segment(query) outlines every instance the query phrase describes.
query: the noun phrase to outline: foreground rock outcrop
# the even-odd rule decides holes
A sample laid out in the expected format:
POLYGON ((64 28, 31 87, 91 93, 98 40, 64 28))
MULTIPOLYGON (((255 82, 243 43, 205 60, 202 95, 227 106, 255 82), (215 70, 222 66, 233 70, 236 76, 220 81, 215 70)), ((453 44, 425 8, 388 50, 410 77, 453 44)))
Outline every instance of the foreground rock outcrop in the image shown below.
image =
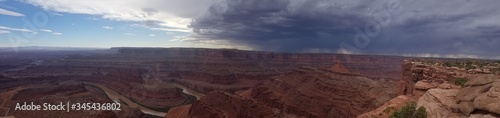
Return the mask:
POLYGON ((489 91, 483 94, 478 96, 474 101, 474 106, 478 109, 485 110, 493 113, 500 114, 500 79, 497 79, 496 81, 492 83, 492 86, 489 91))
POLYGON ((454 89, 430 89, 421 97, 419 99, 417 103, 417 106, 422 106, 426 108, 426 110, 428 117, 433 118, 437 118, 456 117, 463 117, 463 116, 460 112, 455 99, 457 92, 458 94, 458 90, 454 89))
POLYGON ((424 90, 433 89, 431 88, 435 88, 438 86, 433 84, 434 83, 430 83, 426 81, 417 81, 419 82, 415 83, 415 89, 424 90))
POLYGON ((403 66, 403 78, 400 82, 399 91, 400 94, 419 97, 414 92, 426 92, 418 100, 418 106, 422 106, 426 108, 427 113, 429 117, 482 117, 497 116, 500 112, 499 92, 500 80, 498 76, 494 74, 471 74, 465 73, 464 69, 456 67, 449 67, 445 68, 436 63, 429 65, 430 62, 425 63, 407 61, 403 66), (461 88, 455 84, 459 84, 463 84, 461 88))
POLYGON ((498 110, 499 103, 498 97, 494 96, 496 91, 487 91, 493 93, 491 97, 487 94, 482 94, 477 97, 473 100, 475 102, 464 101, 463 96, 461 97, 458 95, 462 95, 462 90, 454 89, 430 89, 421 97, 419 99, 416 106, 422 106, 426 108, 427 113, 429 118, 447 118, 451 117, 456 118, 462 118, 466 117, 473 118, 489 118, 500 117, 498 114, 498 110))
POLYGON ((473 75, 469 77, 469 81, 465 83, 465 87, 463 88, 456 94, 457 98, 457 102, 460 108, 460 111, 466 115, 469 115, 476 110, 482 110, 487 111, 493 113, 500 114, 500 100, 499 96, 500 86, 500 80, 497 75, 489 74, 480 74, 478 75, 473 75))
POLYGON ((399 83, 398 93, 401 95, 414 95, 414 90, 420 90, 425 91, 430 89, 437 88, 437 87, 446 89, 455 88, 460 88, 457 86, 455 86, 449 83, 454 80, 458 77, 462 77, 462 74, 457 75, 459 69, 452 69, 437 65, 440 63, 433 64, 433 65, 420 62, 411 61, 406 59, 402 67, 402 78, 399 83))
POLYGON ((500 117, 499 113, 500 109, 500 98, 499 93, 500 80, 498 75, 492 74, 471 74, 466 71, 465 65, 469 68, 477 63, 487 65, 483 68, 493 69, 498 68, 493 66, 499 66, 498 62, 493 64, 491 60, 473 60, 431 59, 416 59, 423 62, 405 60, 405 62, 402 67, 403 69, 403 78, 399 81, 398 92, 400 95, 377 109, 363 114, 357 117, 365 118, 374 117, 386 117, 394 111, 391 109, 400 109, 392 100, 402 100, 401 98, 417 99, 418 100, 417 105, 426 108, 427 115, 431 118, 446 118, 450 117, 455 118, 495 118, 500 117))
POLYGON ((374 110, 362 114, 357 116, 357 118, 371 118, 375 117, 384 118, 389 117, 390 114, 407 103, 408 102, 412 101, 413 100, 409 97, 405 95, 400 95, 390 100, 374 110))

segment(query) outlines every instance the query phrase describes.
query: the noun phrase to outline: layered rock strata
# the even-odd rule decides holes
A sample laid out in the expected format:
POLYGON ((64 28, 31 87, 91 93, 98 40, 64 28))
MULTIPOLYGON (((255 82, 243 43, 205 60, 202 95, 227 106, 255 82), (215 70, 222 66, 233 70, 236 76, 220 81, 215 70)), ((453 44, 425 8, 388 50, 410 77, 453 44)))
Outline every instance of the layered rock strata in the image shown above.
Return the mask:
POLYGON ((191 108, 189 110, 189 117, 194 118, 275 118, 282 117, 282 115, 276 112, 272 108, 251 100, 243 98, 242 97, 219 91, 215 91, 208 94, 204 97, 192 104, 191 108))
POLYGON ((373 109, 381 105, 396 95, 394 89, 381 86, 379 83, 368 78, 356 75, 342 73, 338 73, 327 70, 312 68, 308 67, 304 67, 281 76, 258 85, 252 89, 251 98, 252 98, 268 106, 279 109, 282 114, 292 114, 305 117, 354 117, 362 113, 373 109))

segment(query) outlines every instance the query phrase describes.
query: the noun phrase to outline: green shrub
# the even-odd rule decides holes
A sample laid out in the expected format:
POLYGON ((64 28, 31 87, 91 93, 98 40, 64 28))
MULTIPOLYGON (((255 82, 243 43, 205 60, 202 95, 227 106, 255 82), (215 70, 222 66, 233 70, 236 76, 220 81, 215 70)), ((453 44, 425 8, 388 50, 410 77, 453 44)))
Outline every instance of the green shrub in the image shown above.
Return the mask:
POLYGON ((480 69, 481 68, 482 68, 488 64, 485 63, 480 63, 478 64, 480 69))
POLYGON ((495 68, 490 70, 494 73, 495 73, 499 71, 500 71, 500 68, 495 68))
POLYGON ((443 66, 448 67, 457 67, 462 68, 466 65, 468 65, 462 62, 454 61, 448 61, 444 63, 443 66))
POLYGON ((383 111, 383 112, 388 113, 392 111, 398 110, 393 106, 391 106, 389 107, 384 110, 383 111))
POLYGON ((422 106, 417 109, 416 108, 416 103, 414 102, 409 102, 399 110, 392 113, 389 117, 390 118, 427 118, 427 114, 425 108, 423 107, 422 106))
POLYGON ((456 67, 458 65, 462 65, 462 62, 457 62, 459 61, 455 62, 456 67))
POLYGON ((468 80, 465 78, 456 78, 455 80, 455 84, 458 85, 462 86, 463 88, 464 86, 464 85, 468 80))
POLYGON ((453 64, 450 62, 448 61, 444 63, 444 66, 449 67, 451 67, 453 64))
POLYGON ((425 108, 421 106, 421 107, 418 108, 417 111, 414 115, 416 118, 427 118, 426 108, 425 110, 425 108))
POLYGON ((474 63, 471 61, 467 61, 466 64, 468 65, 472 65, 474 63))
POLYGON ((471 65, 466 65, 466 68, 467 70, 472 69, 476 69, 476 67, 471 65))

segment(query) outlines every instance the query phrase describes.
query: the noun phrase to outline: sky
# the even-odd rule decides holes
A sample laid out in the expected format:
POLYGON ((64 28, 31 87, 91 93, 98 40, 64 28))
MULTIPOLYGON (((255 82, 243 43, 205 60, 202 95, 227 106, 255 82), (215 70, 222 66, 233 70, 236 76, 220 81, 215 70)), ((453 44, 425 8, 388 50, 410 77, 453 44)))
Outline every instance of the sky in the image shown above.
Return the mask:
POLYGON ((483 0, 479 1, 465 0, 442 1, 428 0, 98 0, 77 1, 73 0, 0 0, 0 47, 43 46, 75 47, 177 47, 228 48, 251 50, 287 52, 316 53, 368 54, 431 57, 500 59, 500 0, 483 0))

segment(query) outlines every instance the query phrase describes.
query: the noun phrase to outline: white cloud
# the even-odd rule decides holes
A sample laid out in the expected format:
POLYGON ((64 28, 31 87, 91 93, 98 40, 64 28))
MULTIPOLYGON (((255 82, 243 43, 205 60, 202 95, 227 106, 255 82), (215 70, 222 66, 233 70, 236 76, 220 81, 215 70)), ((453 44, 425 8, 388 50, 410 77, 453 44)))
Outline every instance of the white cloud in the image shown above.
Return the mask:
POLYGON ((476 55, 462 54, 452 54, 444 56, 447 58, 482 58, 484 57, 480 57, 476 55))
POLYGON ((168 40, 173 42, 178 41, 182 41, 180 42, 185 41, 189 41, 196 40, 191 37, 187 36, 175 36, 172 38, 174 39, 168 40))
POLYGON ((481 58, 481 59, 486 57, 481 57, 476 55, 468 54, 448 54, 444 55, 440 54, 424 53, 419 53, 421 54, 402 54, 402 56, 411 57, 426 57, 443 58, 481 58))
POLYGON ((113 29, 113 27, 109 26, 104 26, 101 28, 108 29, 113 29))
POLYGON ((64 35, 62 33, 53 31, 49 29, 41 29, 39 30, 43 32, 52 33, 54 35, 64 35))
POLYGON ((88 17, 90 18, 85 18, 87 19, 97 21, 95 20, 99 20, 99 18, 95 17, 88 17))
POLYGON ((49 33, 54 31, 47 29, 40 29, 40 31, 46 32, 50 32, 49 33))
POLYGON ((65 16, 59 13, 52 13, 53 15, 58 16, 65 16))
POLYGON ((0 30, 0 34, 9 34, 10 32, 11 31, 0 30))
POLYGON ((133 36, 137 35, 136 34, 130 33, 124 33, 124 35, 133 36))
POLYGON ((341 48, 337 50, 336 49, 336 53, 341 54, 363 54, 361 51, 357 50, 353 50, 345 48, 341 48))
POLYGON ((155 27, 167 28, 167 31, 190 32, 189 24, 193 18, 204 13, 209 5, 211 4, 211 0, 138 0, 134 1, 112 0, 100 0, 102 1, 84 0, 77 1, 71 0, 25 0, 24 2, 38 6, 44 9, 56 11, 60 13, 66 13, 87 14, 101 16, 101 18, 105 19, 121 21, 137 21, 142 22, 148 26, 155 27))
POLYGON ((182 29, 168 28, 150 28, 150 30, 159 31, 175 32, 189 32, 192 30, 188 29, 182 29))
POLYGON ((11 11, 10 11, 0 8, 0 14, 4 15, 15 16, 26 16, 23 14, 19 13, 11 11))
POLYGON ((157 36, 153 34, 152 34, 148 35, 152 37, 157 36))
POLYGON ((425 53, 422 53, 418 54, 402 54, 403 56, 412 57, 433 57, 437 58, 444 57, 442 55, 438 54, 425 53))
POLYGON ((37 33, 28 29, 25 29, 13 28, 2 26, 0 26, 0 29, 8 30, 13 31, 26 32, 35 33, 37 33))

